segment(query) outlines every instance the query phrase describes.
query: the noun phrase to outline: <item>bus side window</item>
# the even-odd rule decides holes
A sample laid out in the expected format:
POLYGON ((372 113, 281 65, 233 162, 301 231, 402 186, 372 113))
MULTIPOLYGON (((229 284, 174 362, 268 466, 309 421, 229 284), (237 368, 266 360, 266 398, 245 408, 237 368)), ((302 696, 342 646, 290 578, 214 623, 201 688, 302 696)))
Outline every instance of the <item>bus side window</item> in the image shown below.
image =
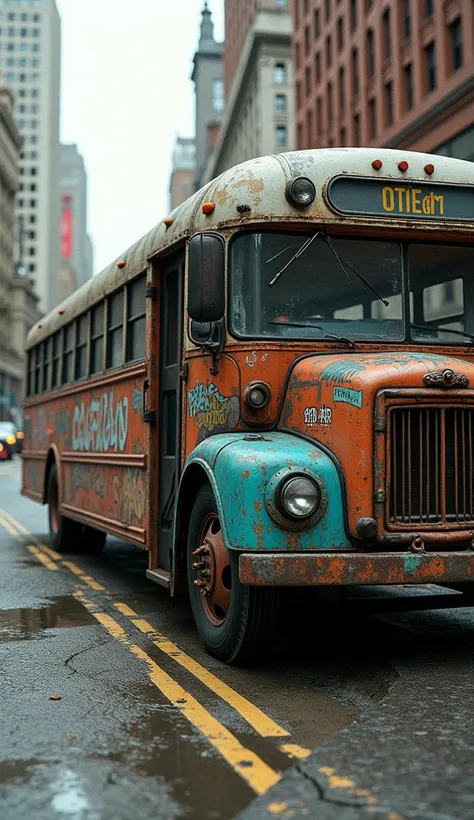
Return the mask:
POLYGON ((28 363, 27 386, 27 395, 30 396, 34 393, 34 362, 35 350, 33 349, 28 352, 28 363))
POLYGON ((49 374, 50 362, 51 338, 44 341, 43 371, 42 388, 43 392, 48 391, 49 387, 49 374))
POLYGON ((146 273, 131 284, 128 291, 127 330, 127 349, 126 362, 142 359, 145 357, 146 341, 146 304, 145 300, 146 278, 146 273))
POLYGON ((72 343, 73 327, 71 323, 63 329, 63 353, 62 376, 61 380, 62 384, 66 384, 72 382, 72 367, 73 347, 72 343))
POLYGON ((108 304, 107 327, 107 368, 114 368, 123 365, 123 338, 124 306, 124 292, 122 288, 121 290, 109 297, 108 304))
POLYGON ((90 376, 103 371, 104 332, 104 303, 101 303, 91 310, 91 337, 90 360, 90 376))
POLYGON ((52 372, 51 387, 54 388, 58 386, 60 381, 59 377, 60 371, 59 367, 60 365, 60 357, 61 353, 60 342, 60 330, 53 335, 52 340, 52 372))
POLYGON ((78 379, 84 378, 87 374, 87 359, 88 315, 86 314, 76 320, 76 348, 75 371, 75 378, 78 379))
POLYGON ((36 349, 35 373, 35 377, 34 392, 37 396, 41 391, 41 371, 43 352, 43 345, 39 344, 36 349))

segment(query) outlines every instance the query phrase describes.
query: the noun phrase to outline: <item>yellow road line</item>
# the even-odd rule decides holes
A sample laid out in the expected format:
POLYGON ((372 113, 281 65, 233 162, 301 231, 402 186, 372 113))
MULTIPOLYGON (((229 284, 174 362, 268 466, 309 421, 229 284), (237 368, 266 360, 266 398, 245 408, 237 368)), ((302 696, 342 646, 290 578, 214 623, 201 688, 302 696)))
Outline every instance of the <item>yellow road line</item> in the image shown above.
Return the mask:
POLYGON ((193 726, 201 732, 208 741, 257 794, 261 795, 280 780, 280 775, 253 752, 242 745, 232 733, 215 718, 191 695, 172 678, 140 647, 132 643, 119 623, 106 613, 98 611, 78 590, 75 595, 91 612, 96 619, 111 635, 129 648, 131 652, 147 664, 150 679, 172 705, 178 707, 180 711, 193 726))
POLYGON ((38 547, 30 544, 27 548, 31 554, 33 554, 37 560, 41 562, 47 568, 52 571, 59 571, 59 568, 56 563, 52 562, 46 555, 44 555, 38 547))
POLYGON ((16 527, 22 534, 28 535, 31 539, 31 533, 18 521, 9 513, 5 510, 0 508, 0 514, 10 522, 12 526, 16 527))
POLYGON ((60 561, 62 560, 62 556, 57 552, 51 548, 41 542, 37 542, 39 547, 46 553, 54 560, 56 561, 60 561))
POLYGON ((15 538, 17 538, 18 534, 17 530, 15 530, 8 520, 0 513, 0 526, 1 526, 11 535, 15 538))
POLYGON ((311 755, 312 750, 298 745, 299 744, 283 744, 278 748, 283 752, 291 757, 298 759, 305 759, 311 755))
POLYGON ((105 591, 105 587, 98 582, 90 576, 86 575, 82 569, 78 567, 74 562, 62 560, 62 564, 72 572, 72 573, 81 578, 81 580, 94 590, 101 591, 105 591))
POLYGON ((130 618, 135 627, 151 638, 153 643, 161 650, 193 675, 212 691, 227 702, 232 707, 263 737, 290 737, 290 732, 280 726, 257 707, 197 662, 190 657, 175 644, 159 633, 145 620, 141 619, 130 607, 122 603, 114 603, 114 607, 122 614, 130 618))

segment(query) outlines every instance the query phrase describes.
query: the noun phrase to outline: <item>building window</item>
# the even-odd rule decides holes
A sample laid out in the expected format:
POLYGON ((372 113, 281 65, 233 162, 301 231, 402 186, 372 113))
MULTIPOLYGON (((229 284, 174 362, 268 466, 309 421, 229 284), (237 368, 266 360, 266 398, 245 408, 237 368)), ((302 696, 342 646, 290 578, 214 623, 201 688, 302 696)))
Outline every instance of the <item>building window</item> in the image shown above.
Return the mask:
POLYGON ((376 137, 377 130, 376 113, 376 98, 371 98, 368 103, 369 125, 370 138, 373 139, 376 137))
POLYGON ((449 26, 451 43, 452 65, 453 71, 457 70, 462 66, 463 62, 462 39, 462 22, 460 16, 449 26))
POLYGON ((436 48, 435 43, 433 40, 425 49, 426 80, 428 93, 436 89, 436 48))
POLYGON ((310 52, 310 27, 306 25, 304 32, 304 33, 305 55, 308 56, 310 52))
POLYGON ((318 136, 321 136, 323 130, 322 115, 322 101, 321 97, 317 97, 316 104, 316 127, 318 136))
POLYGON ((357 0, 350 0, 350 16, 351 30, 353 31, 356 29, 357 25, 357 0))
POLYGON ((333 119, 333 93, 332 84, 333 83, 329 82, 327 88, 327 107, 328 125, 329 129, 332 125, 333 119))
POLYGON ((391 58, 392 47, 391 40, 391 25, 390 8, 388 8, 384 11, 382 19, 383 31, 384 55, 384 60, 388 62, 391 58))
POLYGON ((361 140, 360 119, 360 115, 356 114, 353 118, 353 123, 354 145, 359 147, 361 140))
POLYGON ((287 127, 279 124, 276 128, 276 143, 278 147, 287 147, 287 127))
POLYGON ((331 14, 331 0, 325 0, 325 18, 327 22, 330 18, 331 14))
POLYGON ((413 76, 413 70, 412 65, 410 62, 404 69, 405 98, 406 102, 406 109, 410 111, 413 107, 414 101, 413 76))
POLYGON ((402 11, 403 17, 403 34, 405 39, 411 39, 411 0, 403 0, 403 7, 402 11))
POLYGON ((213 110, 217 112, 221 112, 224 108, 224 83, 222 79, 214 79, 212 87, 212 102, 213 110))
POLYGON ((321 79, 321 52, 317 51, 315 58, 315 64, 316 84, 320 83, 321 79))
POLYGON ((425 18, 429 18, 433 15, 434 11, 434 0, 424 0, 424 6, 425 18))
POLYGON ((321 32, 320 9, 316 9, 314 14, 314 18, 315 36, 316 39, 320 37, 321 32))
POLYGON ((369 79, 373 78, 375 74, 375 64, 374 41, 374 32, 371 28, 367 32, 367 59, 368 75, 369 79))
POLYGON ((103 368, 104 336, 104 304, 102 303, 93 308, 91 312, 91 338, 90 361, 90 374, 92 375, 101 372, 103 368))
POLYGON ((332 63, 332 44, 331 37, 329 34, 326 38, 326 65, 329 69, 332 63))
POLYGON ((300 43, 296 41, 295 52, 295 65, 297 69, 299 69, 301 62, 301 52, 300 43))
POLYGON ((358 97, 359 91, 359 71, 358 56, 358 52, 357 48, 352 48, 352 82, 353 94, 358 97))
POLYGON ((300 109, 301 105, 301 85, 300 81, 298 81, 295 88, 296 92, 296 103, 297 109, 300 109))
POLYGON ((346 128, 341 128, 340 133, 340 145, 341 147, 345 147, 347 143, 346 128))
POLYGON ((387 82, 384 87, 385 108, 385 112, 386 124, 390 127, 393 123, 393 91, 392 82, 387 82))
POLYGON ((311 70, 308 66, 305 70, 305 84, 306 96, 309 96, 311 93, 311 70))
POLYGON ((122 289, 109 298, 108 303, 107 330, 107 368, 113 368, 121 366, 123 361, 123 332, 124 310, 124 293, 122 289))
POLYGON ((307 145, 308 147, 312 147, 313 141, 313 130, 312 125, 313 123, 312 118, 312 114, 311 110, 307 110, 307 145))
POLYGON ((300 151, 303 147, 303 135, 302 124, 298 122, 297 127, 297 147, 300 151))
POLYGON ((337 37, 338 49, 339 53, 343 48, 344 44, 344 18, 340 17, 337 24, 337 37))
POLYGON ((345 109, 345 74, 344 67, 341 66, 339 70, 339 109, 342 113, 345 109))
POLYGON ((287 111, 287 99, 286 95, 282 94, 277 94, 275 97, 275 111, 280 114, 285 114, 287 111))
POLYGON ((276 63, 274 67, 274 82, 277 84, 283 84, 287 82, 287 71, 285 63, 276 63))

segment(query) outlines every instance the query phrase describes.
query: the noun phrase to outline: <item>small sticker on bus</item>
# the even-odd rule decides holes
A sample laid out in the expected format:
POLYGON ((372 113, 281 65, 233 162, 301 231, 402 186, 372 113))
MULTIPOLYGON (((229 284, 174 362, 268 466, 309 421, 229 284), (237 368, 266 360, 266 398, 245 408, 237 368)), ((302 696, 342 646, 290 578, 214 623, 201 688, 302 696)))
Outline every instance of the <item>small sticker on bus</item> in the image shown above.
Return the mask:
POLYGON ((339 402, 346 403, 359 408, 362 408, 363 395, 363 391, 342 387, 333 387, 333 398, 334 402, 339 402))
POLYGON ((318 423, 324 425, 328 425, 332 424, 332 409, 326 405, 322 405, 320 408, 316 407, 308 407, 304 409, 304 421, 306 425, 312 425, 318 423))

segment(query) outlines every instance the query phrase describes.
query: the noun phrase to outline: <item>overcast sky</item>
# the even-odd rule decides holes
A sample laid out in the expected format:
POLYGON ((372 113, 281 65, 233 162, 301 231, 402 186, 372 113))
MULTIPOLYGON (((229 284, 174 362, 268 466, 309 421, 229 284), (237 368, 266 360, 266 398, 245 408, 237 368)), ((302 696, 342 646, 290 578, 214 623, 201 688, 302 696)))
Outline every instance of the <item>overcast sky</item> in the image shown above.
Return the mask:
MULTIPOLYGON (((62 20, 62 70, 61 141, 77 144, 85 159, 89 183, 89 230, 93 238, 95 255, 94 268, 96 273, 111 262, 167 214, 168 190, 173 144, 176 135, 193 136, 194 110, 193 85, 190 80, 193 54, 197 46, 203 0, 56 0, 62 20)), ((208 0, 213 15, 216 38, 223 39, 223 0, 208 0)))

